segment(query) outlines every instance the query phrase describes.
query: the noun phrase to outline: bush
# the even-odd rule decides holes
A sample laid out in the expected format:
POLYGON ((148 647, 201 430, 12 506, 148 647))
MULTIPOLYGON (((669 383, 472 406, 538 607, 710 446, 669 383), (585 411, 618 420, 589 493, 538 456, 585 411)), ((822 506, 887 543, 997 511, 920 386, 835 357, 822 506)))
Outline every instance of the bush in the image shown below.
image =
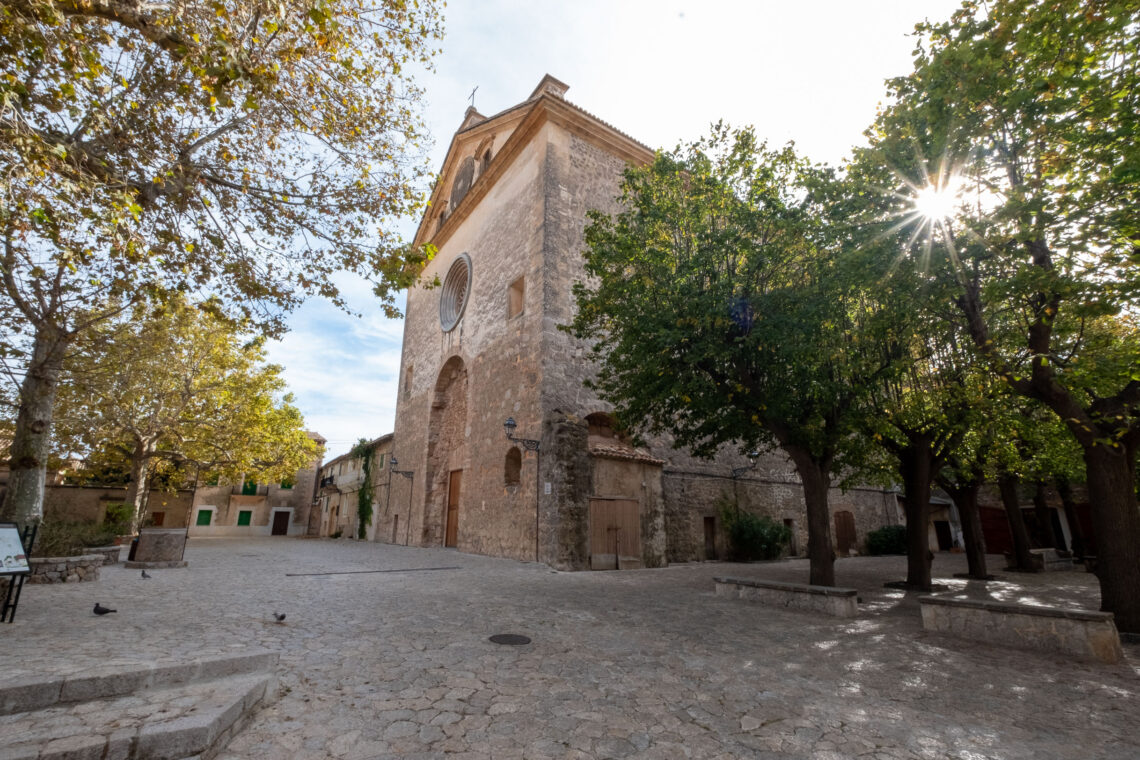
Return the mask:
POLYGON ((104 546, 113 543, 116 533, 107 531, 106 526, 92 523, 73 522, 45 519, 40 523, 33 546, 31 557, 52 557, 82 555, 86 547, 104 546))
POLYGON ((780 557, 791 538, 791 529, 764 516, 759 516, 740 510, 735 502, 730 500, 722 500, 719 506, 720 515, 728 536, 729 546, 729 558, 735 561, 772 560, 780 557))
POLYGON ((906 528, 902 525, 891 525, 869 532, 867 539, 867 549, 869 554, 874 555, 907 554, 906 541, 906 528))
POLYGON ((113 536, 122 535, 130 532, 130 527, 133 514, 133 506, 126 503, 110 503, 106 506, 103 524, 103 530, 113 536))

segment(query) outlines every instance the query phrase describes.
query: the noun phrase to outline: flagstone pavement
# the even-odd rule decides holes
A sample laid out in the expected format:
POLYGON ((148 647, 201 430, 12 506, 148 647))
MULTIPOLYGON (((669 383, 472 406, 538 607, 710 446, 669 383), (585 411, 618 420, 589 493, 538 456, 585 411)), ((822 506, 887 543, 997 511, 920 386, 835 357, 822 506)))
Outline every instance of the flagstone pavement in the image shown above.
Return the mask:
MULTIPOLYGON (((373 758, 847 758, 1063 759, 1134 760, 1140 756, 1140 645, 1125 644, 1126 663, 1114 666, 973 643, 922 631, 916 595, 881 587, 905 573, 903 557, 838 560, 838 584, 861 589, 861 614, 845 620, 714 597, 712 577, 722 575, 806 582, 806 560, 750 564, 692 563, 654 570, 566 573, 533 563, 353 541, 268 539, 193 539, 187 548, 185 569, 155 570, 150 581, 121 566, 104 568, 99 582, 26 587, 14 624, 0 626, 0 670, 10 678, 33 674, 73 674, 92 667, 265 648, 280 652, 279 694, 219 756, 223 760, 262 758, 367 760, 373 758), (523 646, 498 646, 487 639, 497 633, 523 634, 533 641, 523 646), (96 600, 119 611, 99 618, 90 612, 96 600)), ((1096 578, 1080 571, 1023 576, 998 571, 1000 582, 969 585, 950 576, 965 569, 962 555, 939 554, 933 567, 941 582, 983 597, 1097 608, 1096 578)))

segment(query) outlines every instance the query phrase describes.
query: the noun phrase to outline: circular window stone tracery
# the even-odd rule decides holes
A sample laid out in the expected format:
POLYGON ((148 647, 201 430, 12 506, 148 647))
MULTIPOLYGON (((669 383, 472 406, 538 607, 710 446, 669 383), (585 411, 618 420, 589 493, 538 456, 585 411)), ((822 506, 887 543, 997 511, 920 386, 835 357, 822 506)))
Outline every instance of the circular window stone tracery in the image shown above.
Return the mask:
POLYGON ((468 255, 464 252, 456 258, 449 269, 442 286, 440 302, 440 317, 441 327, 444 332, 452 330, 463 315, 467 303, 471 282, 471 263, 468 255))

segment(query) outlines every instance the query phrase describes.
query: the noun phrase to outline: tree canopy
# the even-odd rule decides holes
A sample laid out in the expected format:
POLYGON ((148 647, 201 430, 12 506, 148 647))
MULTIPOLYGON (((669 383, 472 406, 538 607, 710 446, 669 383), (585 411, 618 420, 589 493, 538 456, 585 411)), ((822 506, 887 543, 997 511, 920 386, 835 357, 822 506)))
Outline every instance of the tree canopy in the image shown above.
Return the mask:
POLYGON ((773 150, 757 141, 753 132, 717 126, 708 139, 656 157, 650 167, 627 169, 622 187, 623 210, 612 219, 595 213, 586 232, 588 284, 575 286, 579 309, 573 327, 578 337, 595 339, 594 356, 600 365, 595 386, 615 406, 620 420, 630 428, 669 432, 677 443, 707 457, 726 444, 747 450, 759 444, 777 443, 793 461, 806 489, 813 584, 834 584, 827 493, 848 449, 864 442, 852 435, 869 379, 887 370, 889 359, 860 336, 878 317, 853 259, 833 255, 848 232, 838 210, 845 198, 832 172, 811 166, 789 148, 773 150))
POLYGON ((967 0, 948 22, 920 24, 914 72, 889 83, 893 100, 871 130, 872 145, 855 160, 888 168, 900 179, 893 195, 901 225, 912 227, 930 277, 956 285, 950 298, 977 351, 993 374, 1018 393, 1041 401, 1058 416, 1082 449, 1096 528, 1103 604, 1124 630, 1140 631, 1140 517, 1133 488, 1135 456, 1140 439, 1140 345, 1131 326, 1140 303, 1140 143, 1136 140, 1140 106, 1140 16, 1130 0, 999 0, 990 4, 967 0), (1106 352, 1095 326, 1107 322, 1121 338, 1106 352))
POLYGON ((283 328, 285 314, 308 296, 319 295, 343 306, 334 274, 346 271, 368 280, 388 314, 395 314, 394 293, 412 283, 429 250, 412 250, 400 241, 390 222, 418 206, 425 165, 418 150, 424 135, 413 71, 429 65, 442 30, 438 4, 432 0, 224 0, 139 3, 128 0, 4 0, 0 19, 0 313, 7 335, 26 341, 25 372, 12 450, 12 476, 4 511, 22 520, 38 515, 56 386, 67 345, 93 325, 143 301, 181 293, 272 333, 283 328))
POLYGON ((287 479, 320 457, 319 447, 305 432, 303 419, 285 391, 280 367, 266 363, 259 339, 247 344, 228 324, 198 307, 178 303, 150 312, 139 306, 129 318, 99 324, 75 345, 66 362, 59 398, 57 441, 69 453, 107 455, 114 451, 129 464, 128 501, 134 505, 133 527, 144 518, 149 481, 159 464, 174 464, 187 474, 221 475, 234 482, 246 478, 275 481, 287 479))

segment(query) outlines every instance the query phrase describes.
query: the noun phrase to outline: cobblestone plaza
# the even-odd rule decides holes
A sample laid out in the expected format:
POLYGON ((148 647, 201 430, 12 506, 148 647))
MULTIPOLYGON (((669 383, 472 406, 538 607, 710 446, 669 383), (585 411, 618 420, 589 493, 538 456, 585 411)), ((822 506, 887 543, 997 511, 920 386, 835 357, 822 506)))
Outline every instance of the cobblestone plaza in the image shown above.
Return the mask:
MULTIPOLYGON (((277 696, 218 756, 222 758, 661 758, 783 758, 1131 759, 1140 756, 1140 646, 1125 644, 1125 664, 1112 666, 968 642, 922 631, 916 596, 881 587, 905 573, 905 557, 839 559, 837 582, 861 590, 860 615, 848 621, 714 597, 712 578, 718 574, 803 582, 808 572, 805 560, 746 565, 707 563, 625 572, 561 573, 534 563, 352 541, 281 539, 195 539, 187 549, 188 568, 154 571, 152 581, 120 566, 105 567, 99 582, 27 587, 14 624, 4 626, 4 671, 10 678, 81 673, 94 667, 268 649, 279 653, 277 696), (497 633, 523 634, 533 641, 523 646, 498 646, 487 639, 497 633), (119 609, 117 615, 92 616, 94 601, 119 609)), ((1063 572, 1027 576, 999 573, 1000 580, 969 591, 1002 600, 1096 608, 1097 586, 1091 574, 1063 572)), ((951 576, 965 567, 960 555, 940 554, 933 565, 937 581, 963 590, 967 583, 951 576)))

